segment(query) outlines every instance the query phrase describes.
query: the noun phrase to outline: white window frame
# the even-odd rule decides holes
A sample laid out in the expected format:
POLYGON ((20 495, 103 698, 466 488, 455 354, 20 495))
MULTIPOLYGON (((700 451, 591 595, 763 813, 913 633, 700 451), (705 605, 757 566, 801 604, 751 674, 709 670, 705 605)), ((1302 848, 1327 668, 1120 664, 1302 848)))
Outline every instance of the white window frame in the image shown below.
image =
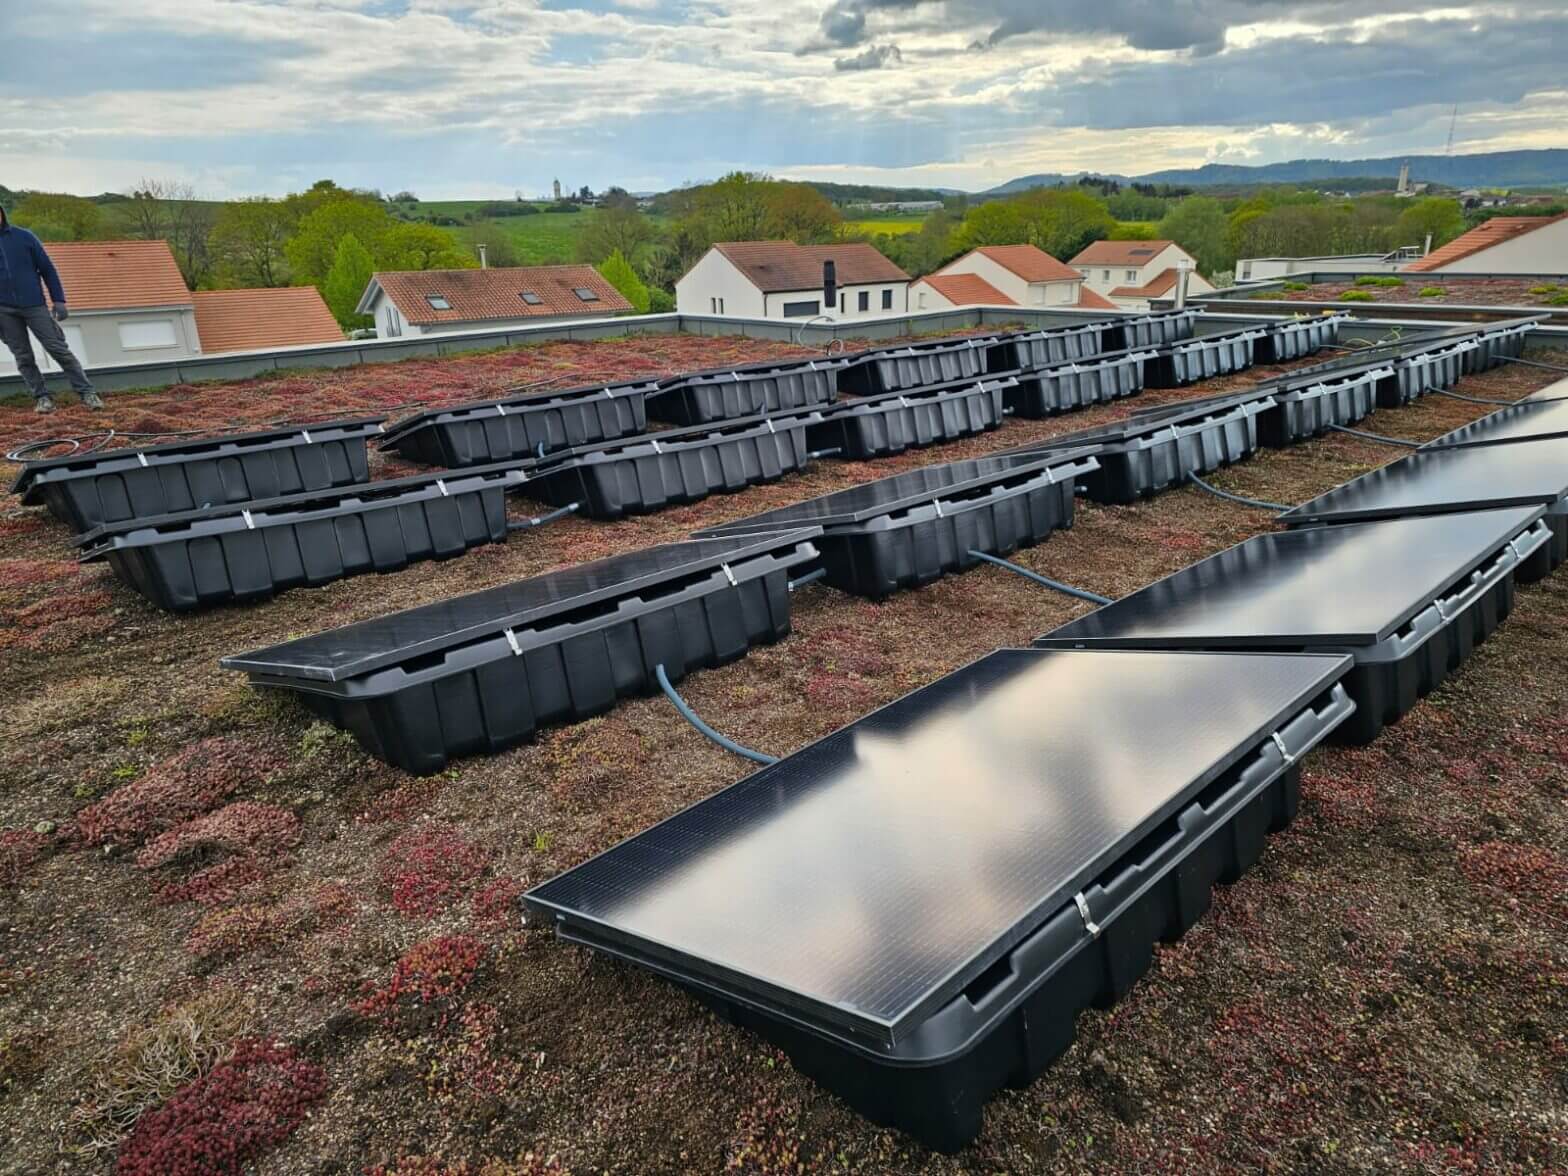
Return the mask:
POLYGON ((117 323, 117 334, 121 351, 132 351, 171 350, 179 347, 179 332, 173 318, 139 319, 123 320, 117 323), (166 327, 168 332, 168 341, 135 343, 127 341, 127 330, 139 328, 155 328, 166 327))

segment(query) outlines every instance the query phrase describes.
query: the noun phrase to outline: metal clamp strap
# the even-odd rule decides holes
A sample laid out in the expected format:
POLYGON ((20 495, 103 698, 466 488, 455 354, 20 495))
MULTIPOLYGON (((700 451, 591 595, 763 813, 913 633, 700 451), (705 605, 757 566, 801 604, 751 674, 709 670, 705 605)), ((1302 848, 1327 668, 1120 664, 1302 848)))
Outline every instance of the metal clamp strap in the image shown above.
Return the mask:
POLYGON ((145 454, 140 452, 136 455, 140 466, 144 467, 148 467, 150 464, 145 454))
POLYGON ((664 452, 658 440, 652 438, 651 443, 652 447, 655 454, 662 454, 664 452))
POLYGON ((437 479, 436 484, 442 496, 449 496, 449 491, 444 479, 437 479))
POLYGON ((1441 619, 1446 622, 1451 619, 1448 613, 1443 600, 1440 598, 1434 601, 1434 605, 1441 619))
POLYGON ((249 509, 242 509, 241 513, 246 525, 247 529, 255 530, 255 524, 252 513, 249 509))
POLYGON ((739 584, 737 579, 731 567, 728 563, 721 564, 721 569, 731 585, 738 588, 739 584))
POLYGON ((936 518, 945 518, 943 511, 941 501, 938 499, 933 502, 936 518))
POLYGON ((496 403, 496 409, 499 416, 506 416, 506 410, 504 404, 496 403))
POLYGON ((769 432, 776 435, 777 431, 775 424, 770 416, 766 421, 769 432))
POLYGON ((1271 740, 1278 750, 1285 765, 1288 766, 1294 763, 1296 757, 1290 752, 1281 736, 1277 731, 1270 735, 1271 740))
POLYGON ((1088 933, 1095 939, 1099 938, 1103 929, 1093 920, 1087 900, 1082 891, 1073 896, 1074 903, 1088 933))
POLYGON ((305 443, 308 444, 312 444, 312 439, 308 429, 302 427, 301 431, 302 437, 305 443))
POLYGON ((514 656, 521 656, 523 651, 516 637, 515 632, 511 629, 505 629, 504 634, 514 656))

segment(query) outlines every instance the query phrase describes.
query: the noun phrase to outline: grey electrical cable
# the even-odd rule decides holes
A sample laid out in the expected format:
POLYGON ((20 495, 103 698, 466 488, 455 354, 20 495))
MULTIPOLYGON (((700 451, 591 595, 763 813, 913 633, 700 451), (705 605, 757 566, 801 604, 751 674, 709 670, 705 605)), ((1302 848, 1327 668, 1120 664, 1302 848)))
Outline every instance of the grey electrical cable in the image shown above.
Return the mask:
POLYGON ((827 574, 827 568, 819 568, 799 578, 788 581, 787 590, 792 593, 802 588, 825 578, 827 574))
POLYGON ((574 502, 543 515, 533 517, 508 523, 508 531, 517 531, 535 528, 549 523, 576 512, 582 504, 574 502))
POLYGON ((1526 359, 1522 357, 1508 356, 1498 356, 1499 361, 1514 363, 1556 372, 1568 373, 1568 366, 1550 364, 1539 361, 1526 359))
POLYGON ((1201 489, 1219 498, 1242 505, 1274 512, 1284 512, 1293 508, 1289 506, 1264 500, 1254 499, 1224 491, 1201 478, 1197 474, 1189 472, 1186 476, 1189 481, 1201 489))
POLYGON ((670 683, 663 664, 659 663, 655 668, 655 676, 664 694, 688 723, 714 743, 735 754, 765 766, 777 763, 777 758, 743 746, 729 739, 705 723, 689 706, 670 683))
POLYGON ((982 560, 994 564, 1055 591, 1099 605, 1105 605, 1113 603, 1112 599, 1056 581, 1014 563, 987 553, 971 549, 969 554, 982 560))
POLYGON ((1422 448, 1422 443, 1396 438, 1335 424, 1331 424, 1326 427, 1332 431, 1339 432, 1377 443, 1405 448, 1418 449, 1422 448))

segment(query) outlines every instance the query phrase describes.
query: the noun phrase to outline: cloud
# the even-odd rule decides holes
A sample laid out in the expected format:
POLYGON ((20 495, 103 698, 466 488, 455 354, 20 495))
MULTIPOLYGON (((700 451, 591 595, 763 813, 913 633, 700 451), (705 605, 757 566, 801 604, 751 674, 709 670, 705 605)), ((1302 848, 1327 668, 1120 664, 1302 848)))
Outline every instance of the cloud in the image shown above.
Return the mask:
POLYGON ((862 52, 853 56, 835 59, 834 68, 839 71, 860 71, 881 69, 887 66, 902 64, 903 56, 897 45, 887 44, 879 46, 870 46, 862 52))

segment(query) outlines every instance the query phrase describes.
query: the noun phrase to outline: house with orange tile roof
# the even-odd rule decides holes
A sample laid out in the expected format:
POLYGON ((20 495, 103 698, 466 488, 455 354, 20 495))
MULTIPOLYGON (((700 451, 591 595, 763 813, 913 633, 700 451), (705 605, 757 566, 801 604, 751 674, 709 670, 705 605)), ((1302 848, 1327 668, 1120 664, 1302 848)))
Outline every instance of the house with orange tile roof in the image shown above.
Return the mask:
POLYGON ((456 331, 538 325, 577 319, 606 318, 633 311, 632 305, 590 265, 539 266, 446 270, 377 272, 358 302, 357 313, 372 316, 378 337, 387 338, 448 333, 456 331))
POLYGON ((1115 241, 1103 240, 1093 242, 1072 259, 1070 265, 1083 277, 1086 288, 1107 299, 1121 310, 1148 311, 1151 299, 1171 297, 1181 268, 1189 268, 1188 293, 1193 295, 1211 292, 1215 289, 1198 271, 1196 259, 1171 240, 1115 241))
MULTIPOLYGON (((311 343, 342 342, 343 334, 314 287, 267 290, 253 289, 191 293, 167 243, 161 240, 45 242, 45 248, 60 274, 71 316, 61 325, 72 351, 87 369, 237 350, 256 350, 311 343)), ((8 352, 0 354, 0 376, 15 373, 14 362, 8 352)), ((59 368, 35 346, 35 353, 42 369, 52 373, 59 368)))
POLYGON ((910 275, 869 244, 854 242, 802 246, 788 240, 716 243, 676 283, 677 310, 683 314, 775 319, 830 319, 834 321, 853 321, 905 314, 909 309, 910 275), (834 276, 831 292, 827 287, 828 262, 834 276))
POLYGON ((1088 290, 1081 274, 1032 244, 980 246, 914 283, 910 289, 912 310, 935 310, 974 305, 1115 309, 1114 304, 1088 290))
POLYGON ((1535 216, 1494 217, 1404 267, 1405 272, 1531 274, 1568 274, 1568 213, 1551 217, 1535 216))

